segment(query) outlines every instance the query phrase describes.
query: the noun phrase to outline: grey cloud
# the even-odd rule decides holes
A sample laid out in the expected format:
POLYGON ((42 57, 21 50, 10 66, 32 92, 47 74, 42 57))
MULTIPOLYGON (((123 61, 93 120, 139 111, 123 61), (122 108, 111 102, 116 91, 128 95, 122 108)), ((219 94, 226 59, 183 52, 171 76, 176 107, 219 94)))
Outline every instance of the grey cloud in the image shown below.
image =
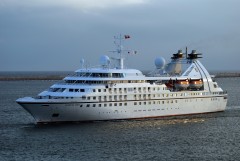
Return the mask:
POLYGON ((238 46, 240 38, 239 28, 240 22, 237 20, 239 13, 238 7, 240 2, 233 0, 227 2, 214 0, 194 1, 186 0, 180 1, 176 0, 170 1, 164 0, 162 1, 152 0, 141 4, 110 7, 108 8, 84 12, 80 10, 62 6, 37 6, 9 7, 6 5, 0 9, 0 50, 1 54, 0 65, 0 71, 17 70, 68 70, 74 70, 80 66, 79 62, 81 58, 84 58, 93 65, 98 63, 99 57, 104 54, 109 54, 108 51, 114 48, 113 41, 113 35, 121 33, 131 34, 132 38, 126 43, 126 48, 132 48, 139 51, 138 55, 129 57, 127 63, 129 67, 137 68, 149 70, 154 68, 154 59, 158 56, 164 56, 167 60, 175 52, 179 49, 184 49, 186 45, 191 49, 196 49, 204 54, 203 62, 211 70, 233 70, 240 67, 238 63, 231 64, 237 59, 239 59, 238 50, 238 46), (216 62, 222 62, 226 64, 223 66, 216 62), (229 57, 226 60, 226 52, 229 57), (146 62, 139 64, 138 62, 146 62))

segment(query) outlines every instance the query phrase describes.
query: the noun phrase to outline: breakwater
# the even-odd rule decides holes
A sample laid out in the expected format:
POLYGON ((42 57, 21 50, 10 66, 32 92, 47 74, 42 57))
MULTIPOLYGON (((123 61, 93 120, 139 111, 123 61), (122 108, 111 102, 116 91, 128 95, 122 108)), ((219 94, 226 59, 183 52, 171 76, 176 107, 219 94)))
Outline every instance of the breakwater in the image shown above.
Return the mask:
POLYGON ((36 71, 38 72, 0 72, 0 81, 10 81, 27 80, 60 80, 62 79, 71 73, 72 75, 72 72, 42 72, 36 71))
POLYGON ((26 80, 60 80, 64 78, 60 76, 41 76, 39 77, 0 77, 0 81, 11 81, 26 80))
POLYGON ((240 72, 222 72, 214 74, 215 76, 215 78, 219 78, 230 77, 240 77, 240 72))

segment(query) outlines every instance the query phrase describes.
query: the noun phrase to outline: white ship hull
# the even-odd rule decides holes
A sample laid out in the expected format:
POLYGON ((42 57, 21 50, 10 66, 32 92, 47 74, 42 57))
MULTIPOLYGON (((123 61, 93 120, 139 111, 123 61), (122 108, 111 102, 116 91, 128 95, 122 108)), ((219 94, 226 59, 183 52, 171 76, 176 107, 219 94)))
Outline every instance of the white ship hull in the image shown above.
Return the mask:
POLYGON ((184 98, 177 99, 173 99, 163 100, 164 99, 155 100, 133 101, 119 102, 101 102, 101 107, 98 107, 98 103, 86 103, 76 102, 54 103, 50 103, 24 102, 20 100, 17 102, 34 117, 37 123, 54 122, 66 122, 89 121, 109 120, 126 119, 136 119, 140 118, 161 117, 169 116, 184 115, 206 113, 224 111, 226 106, 227 100, 224 96, 217 96, 215 97, 184 98), (117 106, 113 106, 109 107, 110 103, 113 105, 116 103, 117 106), (118 105, 121 103, 122 107, 118 105), (141 105, 138 104, 141 102, 141 105), (92 105, 95 104, 95 107, 92 105))
MULTIPOLYGON (((128 35, 116 37, 115 38, 115 44, 117 48, 114 52, 118 56, 111 59, 106 55, 100 56, 100 62, 101 66, 98 68, 88 68, 83 66, 71 75, 66 76, 61 82, 52 85, 49 89, 42 92, 35 98, 21 98, 16 101, 34 117, 37 123, 46 122, 62 122, 85 121, 111 120, 122 119, 132 119, 194 114, 224 111, 227 103, 227 93, 221 89, 198 59, 203 57, 194 50, 189 55, 186 50, 185 54, 180 50, 171 57, 171 61, 165 65, 165 59, 156 57, 155 62, 156 69, 146 76, 141 71, 134 69, 128 69, 124 67, 124 58, 123 53, 129 51, 122 48, 122 41, 130 36, 128 35), (191 86, 189 88, 189 81, 191 86)), ((85 61, 81 61, 83 65, 85 61)))

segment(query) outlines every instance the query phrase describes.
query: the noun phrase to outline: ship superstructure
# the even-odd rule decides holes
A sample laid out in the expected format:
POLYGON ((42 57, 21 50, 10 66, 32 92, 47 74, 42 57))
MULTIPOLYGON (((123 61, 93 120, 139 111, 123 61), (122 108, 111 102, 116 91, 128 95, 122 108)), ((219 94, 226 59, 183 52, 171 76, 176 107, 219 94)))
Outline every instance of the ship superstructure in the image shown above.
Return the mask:
POLYGON ((52 122, 83 121, 108 120, 125 119, 130 119, 182 115, 225 111, 227 100, 227 93, 222 90, 215 81, 212 80, 211 76, 199 60, 201 55, 194 50, 190 54, 184 53, 180 50, 170 58, 172 59, 168 64, 162 57, 158 57, 155 61, 156 69, 147 75, 144 75, 141 71, 134 69, 126 69, 124 66, 124 52, 131 52, 128 50, 124 50, 122 46, 122 41, 131 37, 127 35, 121 36, 115 37, 115 43, 117 47, 116 53, 116 57, 112 59, 105 55, 100 58, 100 62, 101 66, 97 68, 86 68, 83 64, 81 69, 75 71, 73 75, 66 76, 62 81, 53 85, 47 90, 42 92, 36 97, 28 97, 20 98, 16 101, 34 117, 37 123, 52 122), (115 60, 115 65, 112 64, 112 60, 115 60))

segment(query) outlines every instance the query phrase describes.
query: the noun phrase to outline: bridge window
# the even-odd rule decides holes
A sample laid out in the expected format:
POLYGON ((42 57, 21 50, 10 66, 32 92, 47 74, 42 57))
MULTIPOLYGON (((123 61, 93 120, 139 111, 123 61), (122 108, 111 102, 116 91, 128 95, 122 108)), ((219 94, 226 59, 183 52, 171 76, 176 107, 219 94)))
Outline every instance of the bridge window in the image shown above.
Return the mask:
POLYGON ((85 89, 80 89, 80 92, 85 92, 85 89))

